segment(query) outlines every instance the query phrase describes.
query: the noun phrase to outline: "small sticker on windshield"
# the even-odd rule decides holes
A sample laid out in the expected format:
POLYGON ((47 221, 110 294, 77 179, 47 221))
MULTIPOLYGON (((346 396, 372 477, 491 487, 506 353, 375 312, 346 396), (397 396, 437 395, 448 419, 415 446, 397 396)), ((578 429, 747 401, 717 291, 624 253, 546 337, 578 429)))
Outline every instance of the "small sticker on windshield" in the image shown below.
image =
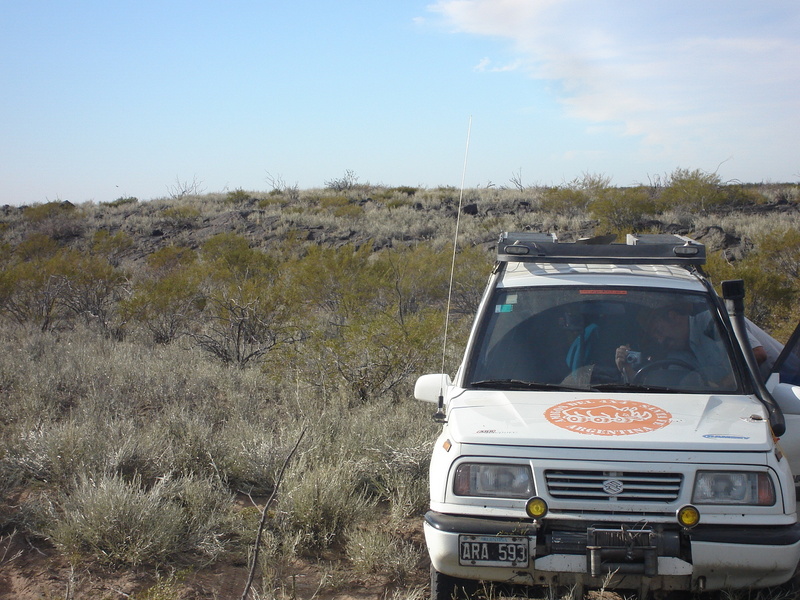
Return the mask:
POLYGON ((516 304, 518 300, 517 294, 511 294, 506 297, 506 300, 507 304, 516 304))
POLYGON ((495 312, 498 313, 509 313, 513 311, 513 305, 511 304, 499 304, 501 305, 496 305, 495 312))

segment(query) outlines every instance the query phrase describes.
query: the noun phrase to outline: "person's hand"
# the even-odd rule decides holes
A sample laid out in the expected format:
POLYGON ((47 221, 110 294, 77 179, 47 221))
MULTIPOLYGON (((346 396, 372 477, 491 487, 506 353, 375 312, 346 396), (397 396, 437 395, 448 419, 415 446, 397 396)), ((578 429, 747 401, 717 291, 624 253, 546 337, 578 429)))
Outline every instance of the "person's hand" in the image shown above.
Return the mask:
POLYGON ((619 371, 623 371, 630 367, 627 361, 628 352, 630 351, 630 347, 628 345, 624 345, 617 348, 615 354, 615 363, 619 371))

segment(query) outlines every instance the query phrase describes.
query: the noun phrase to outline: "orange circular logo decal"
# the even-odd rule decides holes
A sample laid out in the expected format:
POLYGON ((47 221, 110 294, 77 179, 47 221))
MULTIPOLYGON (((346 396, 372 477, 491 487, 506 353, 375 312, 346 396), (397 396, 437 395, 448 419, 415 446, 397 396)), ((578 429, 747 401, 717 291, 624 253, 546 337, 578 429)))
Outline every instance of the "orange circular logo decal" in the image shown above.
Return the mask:
POLYGON ((561 403, 550 408, 544 413, 547 420, 557 426, 580 434, 609 436, 620 435, 629 435, 654 431, 664 427, 671 422, 672 414, 656 406, 641 402, 609 399, 584 399, 561 403))

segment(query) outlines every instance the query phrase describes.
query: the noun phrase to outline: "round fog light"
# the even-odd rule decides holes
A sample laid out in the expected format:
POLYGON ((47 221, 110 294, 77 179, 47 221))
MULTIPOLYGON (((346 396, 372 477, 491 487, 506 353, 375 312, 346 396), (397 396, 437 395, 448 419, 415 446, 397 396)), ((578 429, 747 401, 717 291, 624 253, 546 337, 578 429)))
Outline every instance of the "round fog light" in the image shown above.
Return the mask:
POLYGON ((678 522, 684 527, 691 528, 697 525, 700 520, 700 514, 697 508, 691 505, 686 505, 678 510, 677 517, 678 522))
POLYGON ((539 519, 545 516, 548 511, 548 507, 546 503, 542 498, 536 497, 531 497, 526 504, 526 513, 533 519, 539 519))

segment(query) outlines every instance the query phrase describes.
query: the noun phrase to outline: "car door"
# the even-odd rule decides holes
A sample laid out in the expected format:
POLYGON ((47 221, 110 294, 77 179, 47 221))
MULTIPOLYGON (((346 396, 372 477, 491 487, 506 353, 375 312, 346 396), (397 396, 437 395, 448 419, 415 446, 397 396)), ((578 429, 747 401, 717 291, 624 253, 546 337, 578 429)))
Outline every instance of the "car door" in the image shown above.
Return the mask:
POLYGON ((800 484, 800 325, 798 325, 776 361, 767 380, 767 387, 783 411, 786 422, 786 432, 781 438, 779 444, 782 451, 787 458, 794 474, 796 484, 800 484))

